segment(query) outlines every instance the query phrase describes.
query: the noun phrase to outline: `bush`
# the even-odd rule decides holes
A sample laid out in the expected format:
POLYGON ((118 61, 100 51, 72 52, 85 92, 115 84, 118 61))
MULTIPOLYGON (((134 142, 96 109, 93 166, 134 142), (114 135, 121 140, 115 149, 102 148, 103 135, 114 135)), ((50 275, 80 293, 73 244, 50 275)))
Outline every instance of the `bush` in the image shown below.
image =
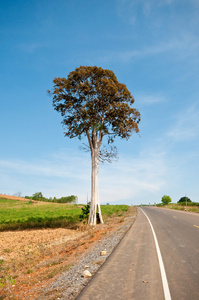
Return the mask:
POLYGON ((172 202, 171 197, 167 195, 165 195, 163 196, 161 202, 162 200, 163 205, 167 205, 168 203, 172 202))
POLYGON ((82 221, 86 220, 87 218, 87 222, 88 221, 90 210, 90 205, 89 204, 87 205, 86 206, 82 208, 82 213, 83 214, 79 215, 79 220, 82 221))

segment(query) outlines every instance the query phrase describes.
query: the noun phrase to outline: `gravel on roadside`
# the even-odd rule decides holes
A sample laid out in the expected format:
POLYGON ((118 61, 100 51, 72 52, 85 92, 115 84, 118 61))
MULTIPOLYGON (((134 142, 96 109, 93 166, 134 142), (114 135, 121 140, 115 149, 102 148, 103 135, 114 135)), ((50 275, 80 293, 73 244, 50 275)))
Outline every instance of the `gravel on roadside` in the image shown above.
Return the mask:
POLYGON ((123 224, 117 228, 117 230, 108 234, 95 245, 89 252, 83 253, 79 260, 67 271, 66 271, 50 285, 44 289, 41 295, 36 299, 41 300, 74 300, 85 286, 92 277, 88 278, 83 278, 83 271, 88 270, 93 276, 108 257, 116 247, 129 229, 135 221, 136 216, 134 216, 127 218, 123 224), (99 253, 104 250, 106 250, 106 255, 102 256, 99 253))

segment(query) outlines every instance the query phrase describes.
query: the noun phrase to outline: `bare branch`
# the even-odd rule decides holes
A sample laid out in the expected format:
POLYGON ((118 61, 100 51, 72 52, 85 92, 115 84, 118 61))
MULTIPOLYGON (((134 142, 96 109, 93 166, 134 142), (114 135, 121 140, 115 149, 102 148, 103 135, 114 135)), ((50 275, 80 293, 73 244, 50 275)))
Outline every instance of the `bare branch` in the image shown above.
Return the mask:
POLYGON ((111 146, 111 147, 108 148, 110 149, 104 148, 101 150, 100 151, 99 158, 100 162, 104 163, 105 162, 112 163, 113 161, 117 161, 118 159, 118 154, 117 149, 114 145, 114 147, 111 146))
POLYGON ((84 143, 82 144, 85 146, 82 146, 78 147, 82 150, 86 152, 90 152, 91 150, 89 146, 84 143))

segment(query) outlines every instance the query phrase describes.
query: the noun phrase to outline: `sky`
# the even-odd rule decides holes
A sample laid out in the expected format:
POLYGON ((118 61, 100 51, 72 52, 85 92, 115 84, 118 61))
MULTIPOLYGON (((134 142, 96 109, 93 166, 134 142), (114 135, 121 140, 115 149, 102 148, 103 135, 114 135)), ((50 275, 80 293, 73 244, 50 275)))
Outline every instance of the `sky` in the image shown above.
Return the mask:
POLYGON ((192 201, 199 202, 199 93, 199 0, 193 0, 60 0, 9 0, 0 2, 0 69, 0 93, 1 97, 0 120, 0 194, 29 196, 36 192, 41 192, 46 197, 77 195, 79 203, 85 203, 90 200, 91 168, 90 154, 81 150, 83 140, 64 138, 61 116, 52 108, 52 99, 47 93, 47 89, 52 90, 54 77, 65 77, 79 66, 96 66, 113 71, 119 82, 124 83, 135 99, 134 107, 141 112, 140 135, 134 133, 128 141, 118 138, 115 142, 119 158, 116 162, 100 164, 99 175, 100 199, 101 203, 134 205, 160 203, 163 195, 169 195, 175 203, 186 194, 192 201))

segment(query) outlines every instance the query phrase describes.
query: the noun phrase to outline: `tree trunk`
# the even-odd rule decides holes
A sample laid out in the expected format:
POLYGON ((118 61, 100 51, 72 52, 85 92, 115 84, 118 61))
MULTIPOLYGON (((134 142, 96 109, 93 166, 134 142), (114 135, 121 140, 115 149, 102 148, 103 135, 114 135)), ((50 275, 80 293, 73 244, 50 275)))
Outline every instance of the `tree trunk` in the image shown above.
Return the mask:
POLYGON ((89 217, 88 224, 92 225, 96 225, 96 213, 98 213, 99 219, 101 223, 103 223, 103 219, 102 218, 100 205, 99 196, 98 176, 99 170, 99 148, 97 147, 94 149, 92 149, 91 154, 92 163, 91 178, 91 201, 90 212, 89 217))

